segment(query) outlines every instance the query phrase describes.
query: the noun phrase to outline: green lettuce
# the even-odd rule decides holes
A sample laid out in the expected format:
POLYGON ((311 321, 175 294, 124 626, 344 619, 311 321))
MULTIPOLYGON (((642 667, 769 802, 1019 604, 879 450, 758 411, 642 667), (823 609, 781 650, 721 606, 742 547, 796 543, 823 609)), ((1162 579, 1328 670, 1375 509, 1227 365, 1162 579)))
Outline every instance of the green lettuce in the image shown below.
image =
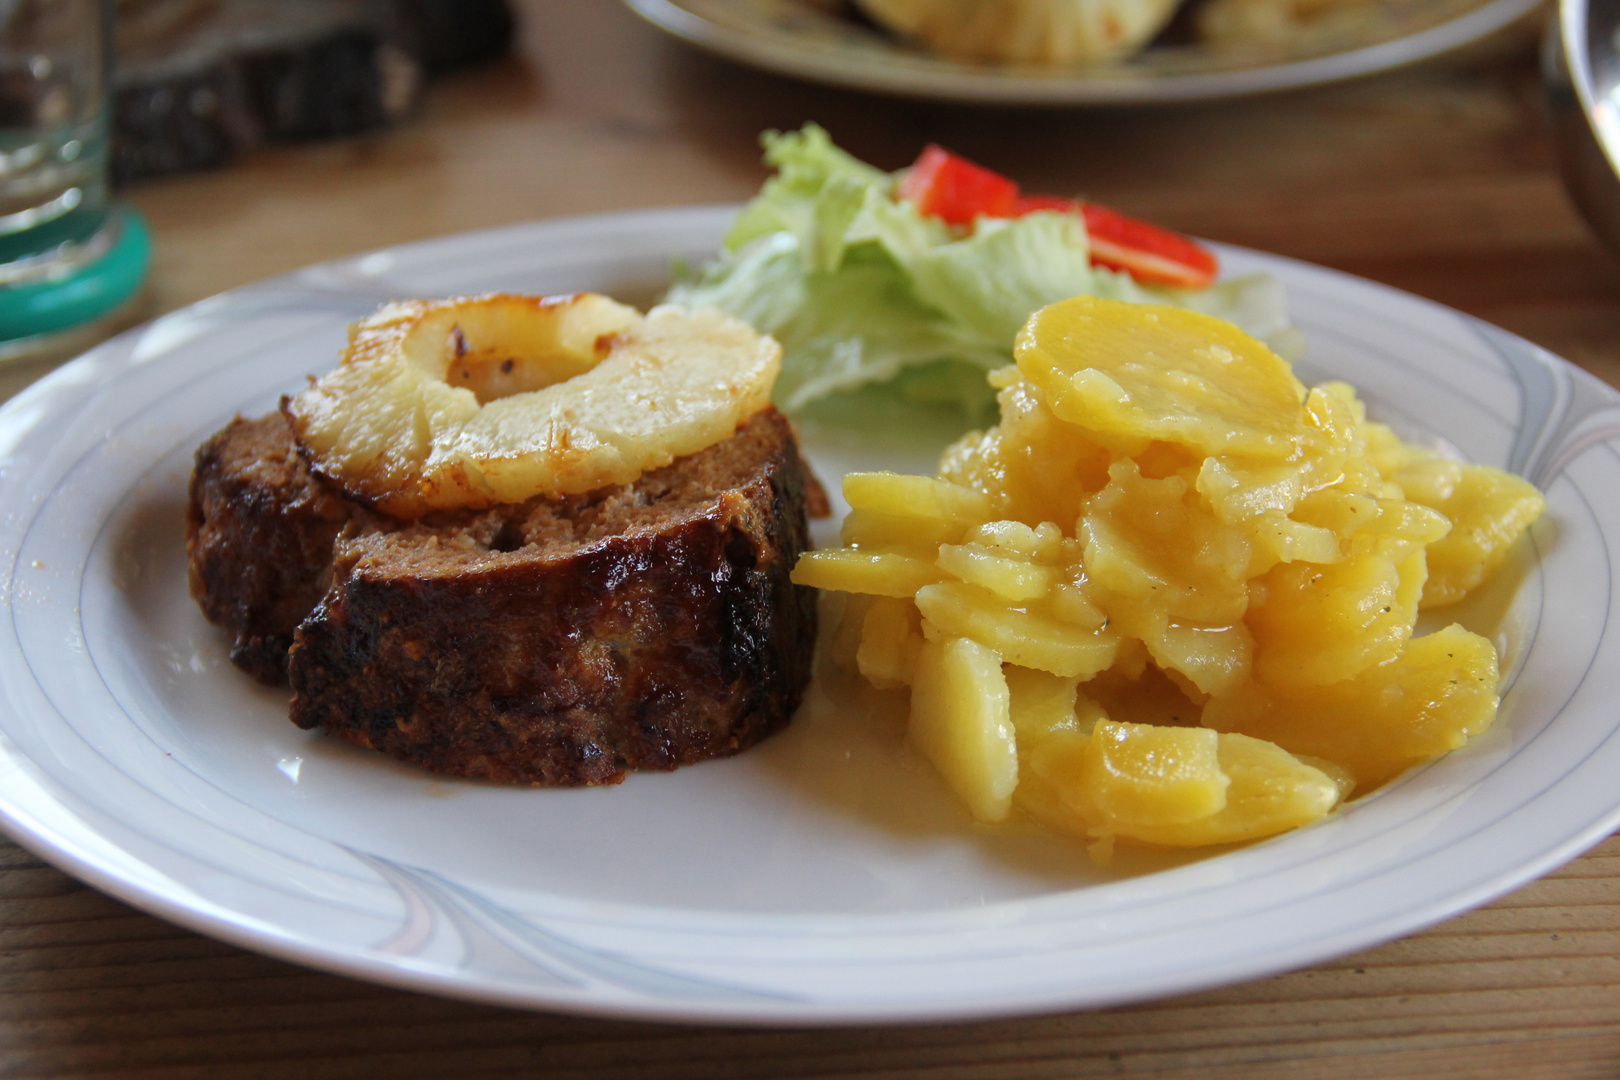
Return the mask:
POLYGON ((1185 306, 1227 319, 1256 336, 1283 344, 1289 334, 1279 286, 1268 276, 1255 274, 1196 291, 1141 286, 1127 275, 1090 265, 1085 227, 1077 215, 1042 212, 1011 220, 981 218, 971 231, 952 228, 893 197, 898 176, 875 169, 837 148, 824 130, 812 124, 797 132, 765 135, 765 159, 777 172, 734 221, 718 260, 677 280, 665 299, 690 306, 716 305, 778 339, 785 352, 775 394, 778 405, 793 412, 831 394, 887 383, 911 399, 956 405, 977 419, 994 401, 984 373, 1010 363, 1015 336, 1034 310, 1080 294, 1185 306))

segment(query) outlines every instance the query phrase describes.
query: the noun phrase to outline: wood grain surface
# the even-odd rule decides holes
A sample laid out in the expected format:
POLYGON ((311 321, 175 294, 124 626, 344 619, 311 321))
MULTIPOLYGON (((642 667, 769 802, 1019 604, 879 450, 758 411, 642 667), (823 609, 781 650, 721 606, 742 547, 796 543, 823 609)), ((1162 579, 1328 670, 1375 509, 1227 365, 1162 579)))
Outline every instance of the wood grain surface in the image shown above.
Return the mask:
MULTIPOLYGON (((1535 26, 1522 26, 1441 62, 1332 87, 1232 102, 1114 111, 991 109, 877 98, 790 81, 706 57, 663 37, 610 0, 528 0, 517 56, 432 86, 420 112, 401 126, 360 139, 268 149, 226 170, 153 182, 125 193, 150 219, 157 242, 152 309, 169 310, 235 285, 372 247, 534 218, 747 198, 763 179, 756 134, 817 119, 856 154, 892 169, 935 140, 1016 176, 1028 189, 1083 193, 1191 232, 1328 265, 1422 294, 1503 325, 1620 384, 1620 263, 1594 241, 1566 198, 1556 173, 1534 60, 1535 26)), ((83 886, 20 849, 0 841, 0 1077, 504 1077, 570 1078, 917 1077, 970 1080, 1133 1075, 1183 1078, 1591 1078, 1620 1076, 1620 844, 1612 839, 1545 879, 1417 935, 1317 968, 1193 996, 1113 1010, 972 1024, 779 1031, 634 1024, 524 1013, 401 992, 287 965, 170 926, 83 886)), ((0 394, 10 394, 39 371, 0 371, 0 394)))

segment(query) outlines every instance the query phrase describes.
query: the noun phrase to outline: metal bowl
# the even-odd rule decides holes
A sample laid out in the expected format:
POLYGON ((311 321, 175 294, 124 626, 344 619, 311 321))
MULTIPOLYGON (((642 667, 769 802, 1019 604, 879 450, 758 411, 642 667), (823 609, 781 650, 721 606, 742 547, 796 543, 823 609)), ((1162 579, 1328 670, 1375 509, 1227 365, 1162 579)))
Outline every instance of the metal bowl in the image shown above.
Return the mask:
POLYGON ((1571 197, 1596 233, 1614 251, 1620 255, 1620 39, 1620 3, 1604 0, 1590 6, 1587 0, 1561 0, 1543 38, 1542 65, 1561 168, 1571 197))

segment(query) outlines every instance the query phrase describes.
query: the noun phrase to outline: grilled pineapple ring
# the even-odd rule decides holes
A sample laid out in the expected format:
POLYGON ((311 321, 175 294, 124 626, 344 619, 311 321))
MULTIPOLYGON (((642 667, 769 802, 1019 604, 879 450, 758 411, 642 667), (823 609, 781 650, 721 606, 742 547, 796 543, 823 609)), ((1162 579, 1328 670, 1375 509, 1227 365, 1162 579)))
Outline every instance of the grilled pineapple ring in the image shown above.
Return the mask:
POLYGON ((313 469, 346 491, 396 517, 415 518, 427 512, 523 501, 538 495, 576 494, 621 482, 728 438, 742 421, 766 405, 780 362, 780 346, 723 312, 663 306, 645 315, 597 294, 543 298, 506 295, 388 304, 354 327, 340 365, 282 406, 313 469))

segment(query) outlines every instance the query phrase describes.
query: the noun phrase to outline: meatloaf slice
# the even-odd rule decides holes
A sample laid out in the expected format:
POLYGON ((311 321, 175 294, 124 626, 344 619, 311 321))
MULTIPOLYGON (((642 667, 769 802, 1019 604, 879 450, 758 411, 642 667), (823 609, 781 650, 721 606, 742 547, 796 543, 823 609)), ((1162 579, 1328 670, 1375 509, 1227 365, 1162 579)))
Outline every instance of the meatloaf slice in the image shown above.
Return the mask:
POLYGON ((329 584, 334 541, 349 522, 376 516, 312 475, 299 454, 283 416, 277 413, 255 420, 237 419, 207 441, 196 453, 188 506, 187 541, 191 593, 209 620, 223 626, 232 634, 231 661, 271 686, 286 682, 287 657, 295 629, 321 599, 329 584))
MULTIPOLYGON (((815 489, 786 419, 769 409, 747 421, 731 439, 625 484, 582 495, 398 522, 344 499, 269 445, 276 418, 234 424, 203 449, 226 442, 198 460, 253 458, 237 441, 262 437, 261 455, 285 463, 265 489, 237 495, 237 503, 302 507, 323 496, 339 500, 347 515, 329 535, 330 516, 310 532, 310 547, 331 534, 324 568, 307 559, 286 581, 317 582, 318 601, 297 626, 289 659, 293 721, 443 772, 513 783, 594 784, 618 782, 630 768, 666 769, 742 750, 787 722, 808 680, 815 627, 813 591, 790 584, 788 573, 807 544, 806 498, 815 489)), ((196 552, 212 553, 206 502, 221 484, 199 480, 194 482, 193 581, 204 578, 203 607, 211 612, 206 578, 195 569, 196 552)), ((213 599, 229 613, 257 607, 213 599)), ((238 572, 256 556, 237 551, 238 572)))

